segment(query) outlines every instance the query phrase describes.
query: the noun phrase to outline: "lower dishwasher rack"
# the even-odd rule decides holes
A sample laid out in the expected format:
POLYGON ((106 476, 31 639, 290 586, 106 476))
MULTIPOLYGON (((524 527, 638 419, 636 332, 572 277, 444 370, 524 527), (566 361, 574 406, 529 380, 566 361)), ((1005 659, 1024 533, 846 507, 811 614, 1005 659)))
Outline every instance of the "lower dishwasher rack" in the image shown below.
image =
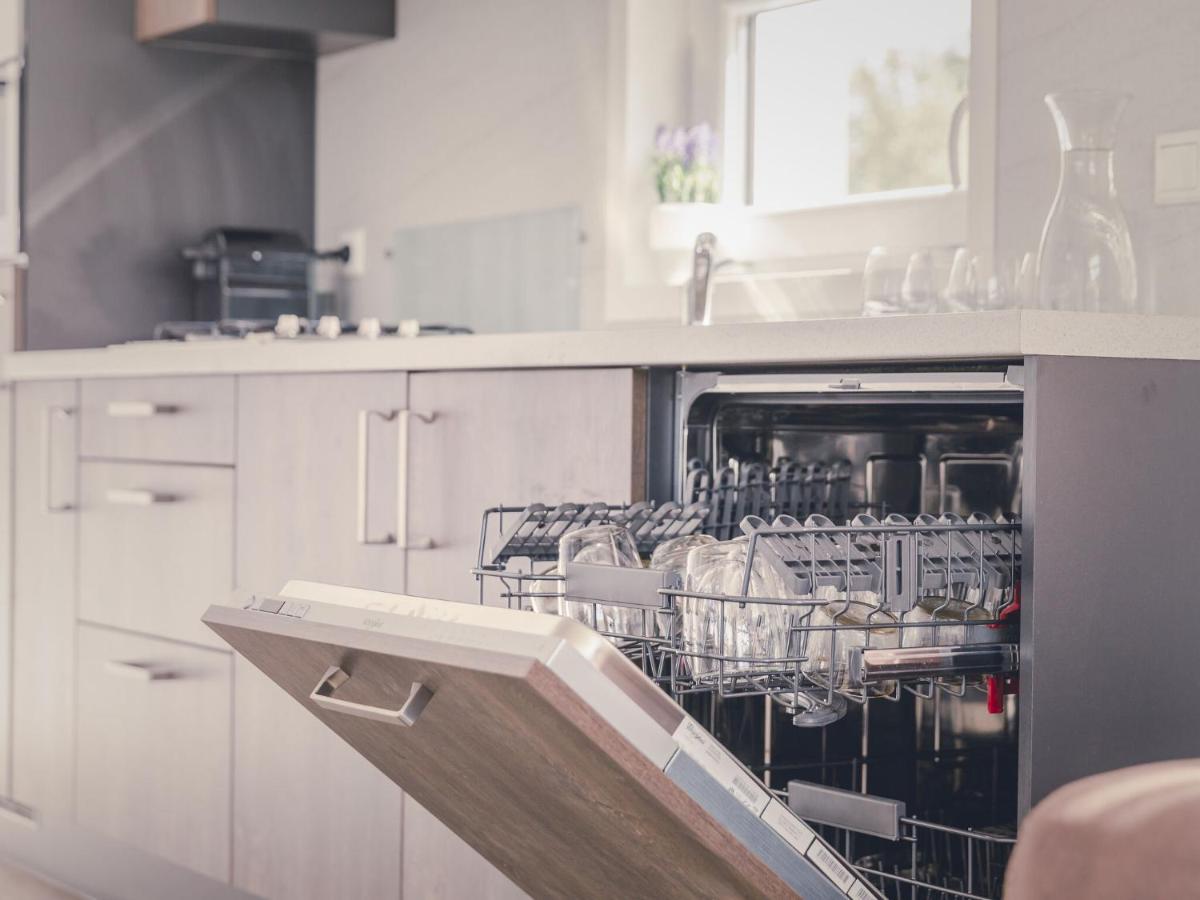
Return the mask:
MULTIPOLYGON (((480 602, 571 616, 606 636, 671 696, 716 731, 718 707, 764 697, 764 762, 755 769, 769 787, 787 772, 771 754, 771 722, 782 710, 803 731, 826 729, 856 710, 863 722, 862 778, 851 778, 851 789, 836 787, 837 778, 791 779, 772 791, 822 832, 883 896, 901 898, 999 898, 1005 869, 1015 838, 1015 816, 982 814, 978 820, 909 813, 904 802, 866 793, 867 708, 885 704, 978 704, 1010 718, 1019 662, 1017 616, 1020 606, 1021 533, 1019 520, 891 515, 881 522, 863 515, 841 526, 818 514, 803 523, 784 517, 770 524, 750 515, 740 523, 746 553, 741 592, 717 593, 690 590, 681 575, 652 569, 557 562, 557 539, 577 527, 629 523, 643 557, 669 538, 708 530, 709 510, 701 504, 627 507, 592 504, 494 508, 485 512, 476 569, 480 602), (788 597, 754 596, 752 572, 763 564, 781 575, 789 586, 788 597)), ((931 754, 938 764, 954 769, 962 763, 949 743, 931 754)))

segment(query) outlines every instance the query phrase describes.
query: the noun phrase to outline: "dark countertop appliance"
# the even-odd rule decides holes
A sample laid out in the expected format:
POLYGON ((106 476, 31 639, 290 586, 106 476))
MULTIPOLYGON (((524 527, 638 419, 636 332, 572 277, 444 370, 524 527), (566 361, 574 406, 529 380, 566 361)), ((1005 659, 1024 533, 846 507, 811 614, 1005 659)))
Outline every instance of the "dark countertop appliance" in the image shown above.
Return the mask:
POLYGON ((295 315, 310 318, 333 312, 330 299, 317 291, 316 266, 322 260, 345 262, 349 259, 349 247, 322 252, 314 249, 299 235, 290 231, 234 227, 221 227, 210 230, 199 243, 182 251, 184 258, 191 261, 195 288, 194 318, 199 321, 262 320, 274 321, 281 315, 295 315))

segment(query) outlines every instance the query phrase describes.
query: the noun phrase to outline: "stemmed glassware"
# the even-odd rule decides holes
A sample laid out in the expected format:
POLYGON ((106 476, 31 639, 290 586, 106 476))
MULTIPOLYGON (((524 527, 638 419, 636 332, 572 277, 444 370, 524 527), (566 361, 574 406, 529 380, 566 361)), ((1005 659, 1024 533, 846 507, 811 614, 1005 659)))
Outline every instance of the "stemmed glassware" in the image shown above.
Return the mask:
POLYGON ((934 253, 929 250, 919 250, 908 256, 906 265, 902 267, 899 254, 882 247, 876 247, 868 254, 863 276, 863 301, 862 312, 863 316, 916 315, 936 312, 951 313, 1036 306, 1037 294, 1037 264, 1032 252, 1017 258, 999 261, 991 274, 985 277, 979 258, 966 247, 956 248, 943 285, 934 253))

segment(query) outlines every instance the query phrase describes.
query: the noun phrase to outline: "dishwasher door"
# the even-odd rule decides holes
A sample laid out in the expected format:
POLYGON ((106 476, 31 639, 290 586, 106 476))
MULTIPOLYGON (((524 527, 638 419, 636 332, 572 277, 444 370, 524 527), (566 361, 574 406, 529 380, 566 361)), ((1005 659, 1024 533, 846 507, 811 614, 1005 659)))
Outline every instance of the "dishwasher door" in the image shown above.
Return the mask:
POLYGON ((244 609, 212 606, 203 618, 207 625, 532 896, 594 896, 867 898, 879 896, 845 861, 607 640, 581 624, 559 617, 293 581, 275 598, 257 598, 244 609))

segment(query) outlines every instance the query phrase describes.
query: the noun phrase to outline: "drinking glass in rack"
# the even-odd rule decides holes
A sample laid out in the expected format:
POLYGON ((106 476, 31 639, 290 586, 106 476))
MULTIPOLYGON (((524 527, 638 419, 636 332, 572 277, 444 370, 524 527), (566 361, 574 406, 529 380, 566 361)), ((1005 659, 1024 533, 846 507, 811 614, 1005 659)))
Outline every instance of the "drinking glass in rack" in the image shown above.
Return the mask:
MULTIPOLYGON (((895 616, 877 605, 853 599, 845 599, 816 607, 807 621, 804 661, 801 666, 802 673, 814 684, 840 692, 850 691, 850 656, 853 649, 891 649, 899 646, 900 630, 895 616)), ((889 695, 895 691, 895 682, 883 682, 869 686, 867 694, 877 696, 889 695)))
MULTIPOLYGON (((634 538, 624 525, 602 524, 579 529, 567 533, 559 540, 559 575, 565 575, 566 565, 571 562, 634 568, 641 568, 642 564, 634 538)), ((583 600, 574 600, 567 597, 561 601, 562 615, 572 618, 610 635, 635 635, 644 630, 642 616, 639 610, 583 600)))
MULTIPOLYGON (((668 573, 676 578, 679 585, 683 584, 686 579, 688 558, 692 550, 717 543, 717 539, 709 534, 697 532, 669 539, 659 544, 652 553, 650 561, 650 568, 668 573)), ((655 621, 655 636, 666 638, 675 635, 678 622, 678 610, 673 607, 657 611, 655 621)))
POLYGON ((796 614, 805 615, 810 607, 792 607, 786 604, 741 602, 739 597, 756 597, 785 600, 790 596, 784 576, 758 554, 752 562, 748 586, 745 581, 749 543, 745 537, 695 548, 688 556, 685 590, 689 593, 711 595, 713 597, 679 597, 681 649, 687 673, 697 681, 711 682, 725 676, 758 675, 777 673, 788 665, 779 661, 787 658, 790 628, 796 614))

